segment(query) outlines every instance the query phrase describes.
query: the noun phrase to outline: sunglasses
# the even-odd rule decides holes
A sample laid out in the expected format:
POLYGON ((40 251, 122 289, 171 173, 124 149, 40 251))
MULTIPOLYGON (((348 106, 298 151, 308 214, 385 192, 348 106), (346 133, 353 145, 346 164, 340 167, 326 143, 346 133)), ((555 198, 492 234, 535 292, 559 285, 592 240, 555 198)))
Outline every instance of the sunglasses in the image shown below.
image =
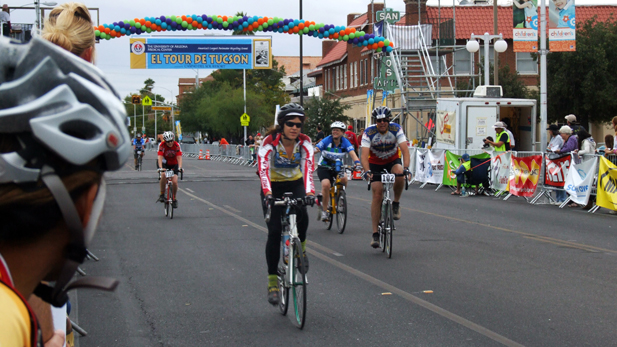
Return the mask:
POLYGON ((377 118, 376 123, 388 122, 389 124, 390 120, 388 119, 378 119, 377 118))
POLYGON ((169 144, 169 143, 173 143, 175 141, 172 140, 168 141, 164 141, 169 144))
POLYGON ((302 128, 303 124, 302 122, 297 122, 286 121, 285 124, 287 126, 291 128, 291 127, 302 128))

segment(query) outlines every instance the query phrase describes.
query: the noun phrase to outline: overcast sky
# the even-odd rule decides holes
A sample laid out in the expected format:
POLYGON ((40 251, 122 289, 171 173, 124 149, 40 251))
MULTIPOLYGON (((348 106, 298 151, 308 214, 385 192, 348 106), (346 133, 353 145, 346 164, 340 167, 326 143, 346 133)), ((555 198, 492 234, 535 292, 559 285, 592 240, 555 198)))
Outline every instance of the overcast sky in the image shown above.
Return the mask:
MULTIPOLYGON (((92 0, 83 2, 90 8, 99 8, 99 24, 107 24, 126 19, 175 15, 203 14, 212 15, 232 15, 240 11, 252 16, 266 16, 299 19, 299 2, 284 0, 255 0, 211 1, 185 0, 176 2, 156 0, 123 1, 119 0, 92 0)), ((129 68, 129 37, 124 37, 102 42, 96 46, 96 65, 103 70, 122 96, 137 92, 148 77, 156 81, 155 92, 168 99, 178 93, 178 77, 195 78, 196 70, 133 70, 129 68)), ((346 25, 347 13, 365 13, 370 1, 363 2, 355 0, 318 0, 308 1, 304 0, 303 5, 303 19, 325 24, 346 25)), ((299 36, 295 35, 267 33, 272 36, 273 56, 299 56, 299 36)), ((304 37, 303 46, 305 56, 321 56, 321 39, 304 37)), ((12 23, 34 23, 34 10, 13 10, 11 14, 12 23)), ((230 35, 230 32, 214 30, 191 31, 189 35, 230 35)), ((576 5, 591 4, 616 4, 617 0, 576 0, 576 5)), ((403 0, 397 1, 386 1, 386 6, 401 12, 406 11, 403 0)), ((198 71, 200 78, 210 74, 213 70, 202 69, 198 71)), ((27 0, 16 3, 7 2, 11 8, 27 4, 27 0)), ((511 5, 511 0, 500 1, 499 5, 511 5)), ((442 6, 451 6, 453 1, 442 1, 442 6)), ((429 0, 429 5, 437 5, 439 0, 429 0)), ((97 11, 90 11, 96 22, 97 11)), ((61 3, 61 0, 49 0, 61 3)))

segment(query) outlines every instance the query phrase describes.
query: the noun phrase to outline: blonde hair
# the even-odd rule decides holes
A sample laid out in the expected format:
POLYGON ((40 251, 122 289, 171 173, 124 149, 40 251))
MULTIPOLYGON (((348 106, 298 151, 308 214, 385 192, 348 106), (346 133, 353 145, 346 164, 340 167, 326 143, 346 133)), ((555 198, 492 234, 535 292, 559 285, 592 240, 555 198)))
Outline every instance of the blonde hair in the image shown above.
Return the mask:
POLYGON ((78 56, 81 56, 85 50, 91 47, 94 48, 95 40, 95 34, 90 14, 87 8, 84 4, 73 2, 68 2, 55 7, 50 13, 46 20, 42 34, 43 38, 57 45, 78 56))

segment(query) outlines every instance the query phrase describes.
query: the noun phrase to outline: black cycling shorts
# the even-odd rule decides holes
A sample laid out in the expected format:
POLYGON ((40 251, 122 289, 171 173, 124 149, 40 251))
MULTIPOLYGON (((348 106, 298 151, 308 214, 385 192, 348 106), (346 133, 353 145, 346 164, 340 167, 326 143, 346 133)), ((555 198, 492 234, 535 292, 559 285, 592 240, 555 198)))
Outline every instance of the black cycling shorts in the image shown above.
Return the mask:
POLYGON ((372 182, 379 181, 380 183, 381 179, 381 174, 384 169, 385 169, 390 173, 392 173, 392 169, 394 165, 400 164, 402 167, 402 162, 401 158, 398 158, 386 164, 381 165, 377 164, 369 163, 369 168, 373 174, 373 177, 372 182))
POLYGON ((318 166, 317 171, 318 177, 320 181, 326 179, 330 180, 330 183, 334 182, 336 178, 336 173, 331 168, 324 166, 318 166))
POLYGON ((163 163, 163 168, 165 169, 169 169, 174 171, 174 174, 178 175, 179 171, 179 166, 178 164, 174 165, 170 165, 166 163, 163 163))

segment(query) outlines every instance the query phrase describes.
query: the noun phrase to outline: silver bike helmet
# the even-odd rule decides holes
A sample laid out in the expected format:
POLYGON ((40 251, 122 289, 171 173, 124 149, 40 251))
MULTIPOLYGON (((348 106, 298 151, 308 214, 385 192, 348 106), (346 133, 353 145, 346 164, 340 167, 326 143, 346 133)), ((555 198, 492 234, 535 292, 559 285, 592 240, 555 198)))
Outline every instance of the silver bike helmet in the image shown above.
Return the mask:
POLYGON ((340 130, 344 131, 346 130, 346 126, 343 122, 339 121, 334 121, 330 126, 331 129, 337 128, 338 129, 342 129, 340 130))
POLYGON ((69 283, 77 268, 86 256, 86 248, 94 233, 100 212, 104 199, 104 181, 100 185, 89 223, 84 227, 70 195, 59 176, 59 172, 87 170, 105 171, 119 169, 127 160, 130 154, 131 140, 125 125, 126 113, 119 96, 103 76, 99 69, 76 56, 40 38, 33 38, 27 45, 14 42, 0 36, 0 135, 17 137, 20 148, 14 151, 0 154, 0 184, 36 185, 40 181, 48 188, 59 208, 69 231, 70 240, 64 265, 54 287, 40 285, 34 293, 56 306, 61 305, 67 300, 66 290, 82 286, 108 289, 116 283, 109 279, 89 278, 69 283))
POLYGON ((163 137, 164 141, 170 141, 174 140, 175 137, 173 132, 169 131, 167 131, 163 133, 163 137))
POLYGON ((372 111, 372 115, 373 119, 391 118, 391 109, 385 106, 379 106, 372 111))
POLYGON ((277 115, 277 122, 281 127, 284 122, 284 119, 288 117, 292 118, 293 117, 299 117, 304 120, 305 115, 305 111, 303 107, 299 104, 295 103, 289 103, 282 106, 279 111, 277 115))

